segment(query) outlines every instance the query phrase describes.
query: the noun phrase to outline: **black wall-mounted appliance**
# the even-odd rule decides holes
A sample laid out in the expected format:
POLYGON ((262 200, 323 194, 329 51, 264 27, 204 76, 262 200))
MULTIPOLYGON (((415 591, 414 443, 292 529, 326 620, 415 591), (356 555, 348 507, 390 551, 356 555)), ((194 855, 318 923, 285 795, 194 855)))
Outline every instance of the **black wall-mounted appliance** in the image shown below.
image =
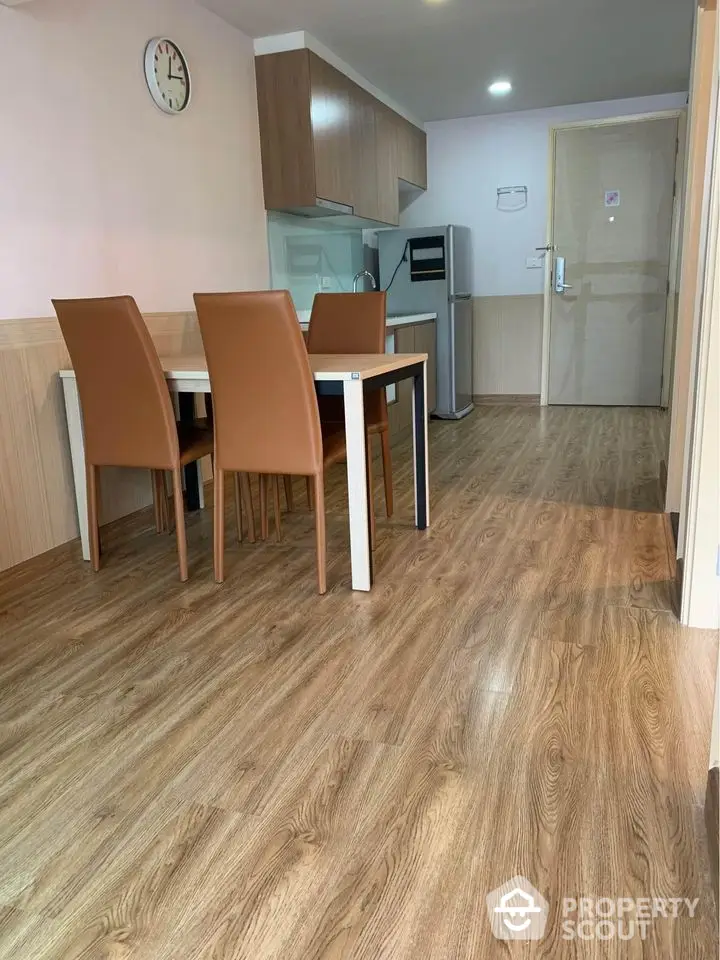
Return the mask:
POLYGON ((446 280, 446 261, 445 238, 442 234, 437 236, 415 237, 410 238, 408 242, 410 261, 410 278, 411 282, 446 280))

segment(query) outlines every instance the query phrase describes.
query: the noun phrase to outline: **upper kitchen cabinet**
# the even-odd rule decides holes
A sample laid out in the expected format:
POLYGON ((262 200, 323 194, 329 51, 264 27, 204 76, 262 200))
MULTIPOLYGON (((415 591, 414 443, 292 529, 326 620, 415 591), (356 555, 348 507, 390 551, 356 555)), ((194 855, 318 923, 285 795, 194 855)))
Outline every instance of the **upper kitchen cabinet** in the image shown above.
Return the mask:
POLYGON ((264 188, 266 208, 316 216, 345 213, 373 221, 397 225, 399 219, 399 179, 426 189, 425 133, 387 107, 307 48, 256 57, 256 70, 264 188))
POLYGON ((377 180, 378 197, 377 202, 377 219, 381 222, 397 225, 399 221, 398 131, 399 116, 379 102, 375 113, 377 180))
MULTIPOLYGON (((355 119, 356 108, 353 102, 349 81, 329 64, 311 53, 308 58, 311 132, 312 139, 311 148, 314 152, 316 197, 336 203, 355 207, 356 194, 353 166, 358 134, 355 119)), ((299 109, 307 109, 303 103, 299 109)))
POLYGON ((425 132, 402 117, 396 115, 397 131, 397 174, 399 178, 423 190, 427 190, 427 149, 425 132))

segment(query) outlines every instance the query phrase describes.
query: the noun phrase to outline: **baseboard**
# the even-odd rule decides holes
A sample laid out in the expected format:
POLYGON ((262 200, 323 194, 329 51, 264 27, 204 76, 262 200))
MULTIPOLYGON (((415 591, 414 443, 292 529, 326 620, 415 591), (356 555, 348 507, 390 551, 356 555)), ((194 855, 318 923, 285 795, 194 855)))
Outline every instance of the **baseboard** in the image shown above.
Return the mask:
POLYGON ((718 888, 719 881, 720 857, 720 767, 714 766, 708 771, 705 805, 705 821, 706 825, 711 876, 717 908, 720 912, 720 896, 718 888))
POLYGON ((519 394, 488 394, 484 395, 473 395, 473 402, 477 405, 501 405, 524 406, 538 406, 540 403, 540 395, 519 394))

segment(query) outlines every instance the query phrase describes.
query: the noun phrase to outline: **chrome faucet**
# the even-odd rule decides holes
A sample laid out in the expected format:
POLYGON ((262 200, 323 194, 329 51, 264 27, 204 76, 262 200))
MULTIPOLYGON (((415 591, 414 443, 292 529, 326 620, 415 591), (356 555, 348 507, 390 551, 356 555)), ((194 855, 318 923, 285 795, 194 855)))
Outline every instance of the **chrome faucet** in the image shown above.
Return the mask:
POLYGON ((356 274, 353 280, 353 292, 357 294, 359 284, 363 277, 369 277, 371 281, 373 290, 377 290, 377 283, 372 273, 366 269, 356 274))

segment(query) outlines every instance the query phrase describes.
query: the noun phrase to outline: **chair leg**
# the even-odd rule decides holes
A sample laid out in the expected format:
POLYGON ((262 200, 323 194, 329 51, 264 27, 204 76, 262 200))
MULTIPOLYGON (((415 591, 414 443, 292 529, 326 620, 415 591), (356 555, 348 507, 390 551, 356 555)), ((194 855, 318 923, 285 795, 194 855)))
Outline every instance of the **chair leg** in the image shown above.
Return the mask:
POLYGON ((164 489, 162 482, 161 470, 151 470, 155 524, 157 533, 163 533, 166 528, 166 519, 167 507, 164 502, 165 498, 164 489))
POLYGON ((166 471, 161 469, 158 473, 158 483, 161 509, 163 532, 169 531, 171 525, 169 497, 167 487, 166 471))
POLYGON ((98 503, 99 499, 98 468, 94 465, 86 463, 86 472, 88 517, 88 523, 91 563, 93 571, 98 572, 100 568, 100 547, 98 503))
POLYGON ((254 510, 250 477, 248 473, 242 473, 240 477, 240 482, 242 493, 245 499, 245 506, 248 517, 248 537, 251 544, 256 542, 254 510))
POLYGON ((366 434, 366 456, 367 472, 368 502, 370 529, 371 550, 375 550, 376 544, 376 527, 374 501, 374 493, 373 470, 372 461, 373 457, 372 448, 372 438, 370 434, 366 434))
POLYGON ((213 517, 214 569, 215 581, 221 584, 224 580, 224 479, 225 475, 223 469, 217 469, 214 478, 214 513, 213 517))
POLYGON ((161 487, 163 500, 162 500, 165 516, 164 528, 169 533, 174 533, 174 521, 170 511, 169 497, 169 493, 167 485, 167 480, 166 471, 162 470, 160 473, 161 487))
POLYGON ((242 496, 240 480, 240 473, 234 472, 234 499, 235 503, 236 531, 237 539, 238 543, 242 543, 243 510, 242 509, 242 496))
POLYGON ((389 429, 385 429, 380 434, 382 449, 382 457, 386 512, 388 518, 392 516, 394 508, 391 449, 389 429))
POLYGON ((181 473, 181 467, 173 469, 173 494, 176 535, 180 576, 181 582, 186 582, 188 578, 188 568, 187 547, 181 473))
POLYGON ((161 501, 160 502, 159 492, 158 475, 156 470, 151 469, 150 471, 153 497, 154 517, 156 529, 156 533, 162 532, 161 501))
POLYGON ((272 480, 274 504, 274 512, 276 539, 277 543, 281 541, 281 515, 279 478, 277 475, 273 475, 272 480))
POLYGON ((261 532, 260 536, 262 540, 268 540, 268 485, 269 477, 262 473, 259 478, 260 494, 260 518, 261 532))
POLYGON ((284 479, 284 486, 287 508, 288 512, 293 512, 294 508, 293 482, 291 476, 285 474, 284 479))
POLYGON ((326 593, 327 589, 326 574, 326 533, 324 491, 324 475, 322 472, 314 476, 315 523, 316 533, 317 567, 318 591, 321 595, 326 593))
POLYGON ((313 509, 313 483, 311 477, 306 477, 306 488, 307 496, 308 508, 312 513, 313 509))

